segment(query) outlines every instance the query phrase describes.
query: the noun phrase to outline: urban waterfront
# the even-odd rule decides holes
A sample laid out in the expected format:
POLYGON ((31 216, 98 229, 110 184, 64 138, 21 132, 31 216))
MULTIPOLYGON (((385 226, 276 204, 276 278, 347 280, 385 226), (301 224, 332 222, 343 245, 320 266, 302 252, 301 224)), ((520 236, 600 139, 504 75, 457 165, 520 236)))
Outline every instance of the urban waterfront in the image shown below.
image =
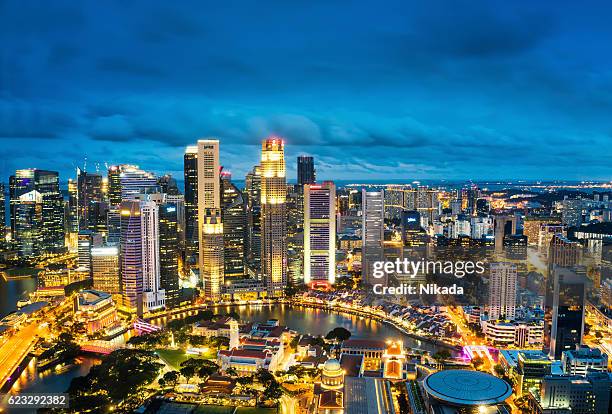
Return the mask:
POLYGON ((17 302, 20 300, 26 300, 29 298, 29 294, 35 292, 37 285, 36 277, 24 278, 21 279, 7 280, 0 276, 0 319, 17 310, 17 302))
MULTIPOLYGON (((402 340, 407 348, 435 352, 437 348, 426 341, 417 340, 401 333, 396 329, 386 324, 355 315, 345 315, 331 311, 293 306, 281 304, 279 305, 252 305, 217 307, 214 311, 227 313, 233 310, 239 314, 241 320, 257 322, 264 322, 273 319, 295 331, 316 336, 324 335, 336 327, 342 327, 348 330, 357 338, 381 338, 392 340, 402 340)), ((35 365, 34 361, 25 369, 10 391, 21 393, 65 393, 73 378, 87 375, 91 366, 100 362, 100 358, 89 356, 78 356, 74 362, 57 368, 49 369, 39 372, 35 365)))
POLYGON ((453 414, 608 414, 612 412, 612 81, 612 3, 511 2, 496 0, 470 2, 397 0, 386 2, 177 1, 38 2, 33 7, 16 0, 1 0, 0 79, 0 414, 453 414))

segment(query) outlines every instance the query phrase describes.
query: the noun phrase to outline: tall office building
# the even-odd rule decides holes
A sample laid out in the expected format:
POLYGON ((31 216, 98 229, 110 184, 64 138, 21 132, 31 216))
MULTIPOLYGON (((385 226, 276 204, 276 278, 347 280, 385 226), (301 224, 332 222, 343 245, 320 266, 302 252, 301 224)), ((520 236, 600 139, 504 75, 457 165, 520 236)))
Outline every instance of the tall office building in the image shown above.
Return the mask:
POLYGON ((320 185, 308 184, 304 185, 304 283, 315 286, 322 284, 327 286, 335 284, 335 276, 336 264, 335 259, 336 241, 335 186, 333 182, 327 181, 320 185))
POLYGON ((223 226, 221 212, 220 167, 219 154, 219 140, 199 140, 197 146, 198 208, 199 243, 199 269, 206 297, 215 298, 220 295, 224 282, 224 251, 223 226))
POLYGON ((59 176, 58 172, 33 169, 16 170, 15 175, 11 176, 9 184, 10 190, 10 202, 11 230, 13 238, 17 243, 18 253, 21 257, 36 256, 43 254, 63 252, 65 248, 64 203, 59 184, 59 176))
POLYGON ((0 183, 0 251, 4 249, 6 234, 7 234, 6 229, 6 209, 5 200, 6 202, 5 185, 2 183, 0 183))
POLYGON ((503 319, 515 319, 517 296, 517 277, 518 279, 517 267, 515 264, 507 263, 490 263, 489 293, 488 310, 490 320, 503 319))
POLYGON ((77 203, 78 227, 80 231, 87 230, 94 232, 106 232, 106 220, 107 204, 105 203, 103 191, 103 179, 102 175, 95 173, 89 173, 77 168, 77 203))
POLYGON ((362 279, 365 284, 372 284, 376 281, 372 276, 374 262, 383 260, 384 254, 383 248, 384 236, 384 191, 368 191, 364 188, 362 191, 362 279))
POLYGON ((107 174, 108 184, 108 189, 107 196, 110 206, 118 206, 121 202, 121 183, 120 179, 122 166, 120 165, 109 166, 107 174))
POLYGON ((177 184, 176 180, 170 174, 166 174, 158 178, 158 185, 161 192, 165 194, 172 195, 179 195, 180 193, 177 184))
POLYGON ((561 358, 562 352, 574 349, 583 343, 586 297, 585 278, 569 269, 554 265, 549 276, 550 280, 547 284, 547 291, 545 297, 545 307, 544 346, 549 355, 557 360, 561 358))
POLYGON ((91 264, 93 284, 93 289, 116 295, 121 294, 121 282, 119 270, 119 249, 115 246, 109 246, 105 247, 93 247, 91 250, 91 264))
POLYGON ((573 242, 561 234, 554 234, 550 240, 548 256, 549 271, 555 265, 563 267, 571 267, 577 265, 580 261, 582 253, 582 246, 577 242, 573 242))
POLYGON ((84 271, 91 272, 91 252, 93 241, 92 232, 88 230, 84 230, 78 233, 77 243, 78 261, 78 267, 84 271))
POLYGON ((262 211, 261 215, 262 249, 261 258, 263 279, 268 289, 268 294, 275 296, 281 296, 287 283, 287 265, 286 190, 286 169, 284 155, 284 143, 280 138, 272 137, 262 141, 261 168, 262 175, 261 190, 261 199, 262 211))
POLYGON ((499 215, 494 217, 494 229, 495 251, 499 252, 503 251, 504 241, 505 237, 508 236, 517 234, 517 223, 516 216, 499 215))
POLYGON ((286 208, 287 214, 287 275, 288 281, 297 284, 301 284, 303 280, 304 238, 304 187, 297 184, 287 184, 286 208))
POLYGON ((246 251, 246 261, 249 267, 250 274, 258 278, 261 274, 261 182, 261 166, 255 166, 252 171, 246 175, 245 182, 247 202, 246 206, 247 226, 246 251))
POLYGON ((198 245, 199 241, 198 228, 198 151, 197 146, 188 146, 185 151, 184 158, 184 198, 185 220, 185 241, 186 257, 190 258, 198 253, 198 245))
POLYGON ((245 207, 245 203, 242 192, 231 182, 231 173, 224 171, 221 173, 222 185, 222 217, 224 237, 224 271, 225 277, 243 277, 245 273, 244 261, 245 257, 246 214, 245 207))
POLYGON ((437 218, 439 209, 439 191, 435 189, 424 186, 419 186, 419 187, 406 190, 404 194, 404 208, 407 210, 415 210, 419 212, 425 223, 432 223, 437 218))
POLYGON ((165 292, 160 283, 160 256, 159 233, 159 206, 153 201, 140 201, 141 225, 142 253, 143 300, 143 312, 159 309, 165 306, 165 292))
POLYGON ((179 271, 178 267, 179 263, 179 238, 180 238, 178 214, 179 210, 176 204, 171 202, 166 202, 159 205, 159 249, 160 271, 160 288, 165 291, 165 303, 167 308, 173 308, 179 305, 179 271))
POLYGON ((72 234, 78 233, 79 229, 79 223, 78 200, 78 189, 77 180, 70 178, 68 181, 68 203, 66 215, 66 231, 72 234))
POLYGON ((120 192, 122 201, 129 200, 134 200, 143 194, 157 192, 159 188, 157 182, 156 176, 152 173, 141 170, 139 167, 135 166, 121 165, 120 182, 120 192))
POLYGON ((583 220, 582 215, 583 200, 579 198, 577 199, 573 199, 565 198, 561 203, 562 223, 570 227, 576 227, 580 226, 583 220))
POLYGON ((297 181, 298 185, 302 186, 308 184, 314 184, 316 181, 315 171, 314 164, 314 158, 311 156, 301 155, 297 157, 297 181))
POLYGON ((139 315, 143 315, 143 270, 142 266, 143 258, 143 243, 142 236, 140 203, 137 201, 123 201, 120 206, 121 225, 120 240, 120 260, 122 299, 122 304, 126 309, 139 315))

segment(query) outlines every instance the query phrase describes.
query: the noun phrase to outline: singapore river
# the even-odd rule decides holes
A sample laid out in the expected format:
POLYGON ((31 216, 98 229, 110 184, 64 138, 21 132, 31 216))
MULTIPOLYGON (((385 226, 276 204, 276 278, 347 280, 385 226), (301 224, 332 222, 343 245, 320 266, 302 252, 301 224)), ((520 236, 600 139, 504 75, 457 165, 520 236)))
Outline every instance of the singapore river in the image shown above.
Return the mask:
MULTIPOLYGON (((222 307, 216 308, 216 313, 226 313, 236 309, 242 321, 264 322, 270 319, 277 319, 281 325, 286 325, 291 329, 301 333, 308 333, 314 335, 324 335, 334 328, 340 326, 349 330, 355 338, 388 339, 403 339, 406 348, 435 351, 435 347, 429 343, 420 341, 402 334, 390 326, 370 319, 352 315, 345 315, 317 309, 291 307, 287 305, 259 306, 222 307)), ((23 392, 35 393, 44 392, 66 392, 72 378, 86 375, 93 364, 97 363, 100 359, 89 357, 79 357, 76 364, 53 370, 47 370, 41 373, 37 372, 35 365, 31 363, 14 385, 14 389, 23 392)))
POLYGON ((28 294, 35 291, 37 286, 37 282, 35 277, 21 279, 7 280, 0 276, 0 319, 2 318, 11 312, 18 310, 16 304, 19 299, 28 299, 28 294))

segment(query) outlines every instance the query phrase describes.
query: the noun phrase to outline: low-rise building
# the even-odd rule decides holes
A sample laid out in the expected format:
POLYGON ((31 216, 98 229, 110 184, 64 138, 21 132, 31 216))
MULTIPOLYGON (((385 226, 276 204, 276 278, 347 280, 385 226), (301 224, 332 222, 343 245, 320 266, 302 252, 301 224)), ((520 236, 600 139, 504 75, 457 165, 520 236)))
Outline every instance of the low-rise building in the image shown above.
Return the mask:
POLYGON ((95 290, 83 290, 75 299, 75 319, 86 324, 88 334, 92 334, 107 328, 117 325, 119 321, 114 301, 113 300, 111 294, 95 290))
POLYGON ((562 364, 564 373, 571 375, 586 375, 588 371, 597 371, 606 372, 608 364, 608 356, 600 350, 596 348, 590 348, 585 346, 577 349, 563 352, 562 357, 562 364))

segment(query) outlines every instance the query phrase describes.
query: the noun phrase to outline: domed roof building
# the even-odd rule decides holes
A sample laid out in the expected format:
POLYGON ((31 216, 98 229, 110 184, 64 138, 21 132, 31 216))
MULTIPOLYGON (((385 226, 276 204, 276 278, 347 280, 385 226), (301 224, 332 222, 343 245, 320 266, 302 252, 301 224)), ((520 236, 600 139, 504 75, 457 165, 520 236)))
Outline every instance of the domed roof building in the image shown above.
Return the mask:
POLYGON ((322 369, 321 377, 320 390, 317 412, 319 414, 342 414, 344 411, 344 377, 345 373, 337 359, 332 358, 326 361, 322 369))

